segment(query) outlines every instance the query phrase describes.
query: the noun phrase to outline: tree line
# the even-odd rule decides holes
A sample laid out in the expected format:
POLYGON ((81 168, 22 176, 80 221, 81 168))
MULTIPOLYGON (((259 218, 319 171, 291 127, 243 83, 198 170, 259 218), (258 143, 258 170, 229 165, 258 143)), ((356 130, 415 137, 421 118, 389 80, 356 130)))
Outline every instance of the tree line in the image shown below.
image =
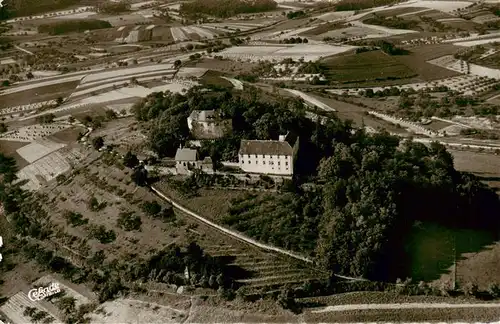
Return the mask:
POLYGON ((196 0, 189 2, 182 2, 180 9, 180 13, 187 16, 194 17, 198 17, 201 15, 208 15, 223 18, 225 18, 240 14, 256 13, 274 10, 277 8, 277 3, 272 0, 258 0, 254 1, 234 0, 196 0))
POLYGON ((45 24, 38 25, 38 33, 47 33, 50 35, 57 35, 69 33, 74 32, 83 32, 87 30, 101 29, 106 28, 110 28, 113 26, 108 22, 103 20, 91 19, 80 19, 76 20, 67 20, 45 24))

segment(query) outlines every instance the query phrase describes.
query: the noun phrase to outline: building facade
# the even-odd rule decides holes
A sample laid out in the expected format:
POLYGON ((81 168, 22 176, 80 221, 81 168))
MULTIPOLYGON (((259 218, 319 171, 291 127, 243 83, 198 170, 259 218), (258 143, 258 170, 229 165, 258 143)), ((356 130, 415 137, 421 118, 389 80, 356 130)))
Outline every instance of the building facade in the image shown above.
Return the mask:
POLYGON ((207 156, 204 160, 199 160, 198 153, 196 149, 186 148, 181 147, 177 149, 175 157, 176 166, 176 170, 177 174, 185 175, 189 174, 196 169, 202 170, 204 172, 213 172, 213 166, 211 158, 207 156))
POLYGON ((175 158, 176 166, 176 170, 178 174, 189 174, 192 169, 200 168, 200 161, 198 161, 198 155, 197 150, 188 148, 178 148, 176 152, 175 158))
POLYGON ((225 133, 229 132, 231 128, 231 120, 225 120, 218 117, 215 110, 194 110, 187 119, 188 127, 191 133, 195 139, 215 139, 223 137, 225 133))
POLYGON ((240 145, 239 156, 239 166, 244 172, 254 173, 280 175, 284 175, 289 176, 293 175, 293 169, 294 157, 296 151, 282 136, 279 141, 273 140, 242 140, 240 145))

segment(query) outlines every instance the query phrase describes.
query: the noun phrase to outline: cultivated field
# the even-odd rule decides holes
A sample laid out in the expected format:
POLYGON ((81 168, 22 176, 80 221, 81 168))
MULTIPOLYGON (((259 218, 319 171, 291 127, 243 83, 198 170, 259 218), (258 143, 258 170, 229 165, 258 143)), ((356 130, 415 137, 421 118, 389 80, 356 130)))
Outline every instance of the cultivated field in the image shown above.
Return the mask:
POLYGON ((361 83, 369 81, 393 79, 406 79, 415 77, 418 75, 405 65, 399 62, 393 57, 387 55, 380 51, 364 52, 366 53, 344 55, 324 60, 323 62, 328 68, 327 76, 332 79, 340 83, 361 83))

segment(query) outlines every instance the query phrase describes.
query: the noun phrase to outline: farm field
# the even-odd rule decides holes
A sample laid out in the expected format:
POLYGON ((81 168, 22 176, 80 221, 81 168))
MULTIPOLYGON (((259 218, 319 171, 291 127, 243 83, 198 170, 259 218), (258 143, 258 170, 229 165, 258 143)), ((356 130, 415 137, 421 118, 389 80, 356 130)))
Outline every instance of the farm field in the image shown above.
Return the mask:
MULTIPOLYGON (((356 126, 360 126, 364 124, 365 126, 370 127, 374 129, 385 129, 390 132, 401 134, 408 134, 403 128, 399 128, 394 125, 366 114, 369 109, 353 104, 340 101, 324 97, 321 97, 321 100, 330 106, 335 108, 337 111, 337 116, 342 119, 347 120, 352 120, 356 126)), ((381 102, 380 105, 385 106, 384 102, 381 102)))
POLYGON ((10 94, 0 95, 0 108, 4 108, 14 106, 23 105, 55 99, 59 97, 66 97, 76 88, 80 81, 72 81, 74 82, 69 82, 40 87, 22 91, 10 94))
POLYGON ((419 48, 412 48, 409 55, 394 56, 395 60, 411 69, 413 71, 418 75, 418 79, 422 81, 428 81, 449 78, 460 75, 460 73, 436 66, 426 62, 428 60, 445 55, 456 52, 458 47, 446 45, 442 47, 432 46, 427 49, 425 45, 419 48))
POLYGON ((417 76, 417 73, 398 61, 398 60, 380 51, 373 51, 357 54, 348 54, 323 60, 322 62, 327 66, 328 70, 326 73, 327 78, 342 83, 360 83, 368 81, 383 80, 407 79, 417 76))
MULTIPOLYGON (((456 268, 456 277, 457 285, 465 285, 472 279, 476 283, 481 284, 481 289, 487 289, 487 284, 485 287, 484 274, 476 272, 477 276, 473 278, 467 275, 468 270, 464 263, 471 255, 479 254, 483 250, 489 250, 488 245, 492 244, 494 239, 490 234, 482 231, 451 229, 434 224, 428 223, 423 223, 415 226, 413 234, 408 243, 408 247, 411 258, 411 270, 413 281, 420 281, 453 282, 455 275, 454 259, 458 261, 456 268), (466 273, 465 277, 461 274, 466 273)), ((483 267, 480 264, 476 264, 476 271, 483 267)), ((490 272, 485 267, 484 272, 490 272)), ((496 258, 491 261, 498 261, 496 258)))

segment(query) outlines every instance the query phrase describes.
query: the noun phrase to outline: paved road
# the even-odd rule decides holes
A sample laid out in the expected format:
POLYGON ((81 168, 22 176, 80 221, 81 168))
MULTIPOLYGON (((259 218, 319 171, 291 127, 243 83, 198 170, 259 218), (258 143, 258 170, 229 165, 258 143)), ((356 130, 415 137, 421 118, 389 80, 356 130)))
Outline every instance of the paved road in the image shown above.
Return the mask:
POLYGON ((391 310, 414 309, 439 309, 462 308, 500 308, 500 303, 478 303, 474 304, 472 303, 460 304, 438 303, 403 303, 399 304, 357 304, 345 305, 329 306, 319 310, 314 310, 310 312, 314 313, 335 312, 343 311, 368 310, 391 310))

